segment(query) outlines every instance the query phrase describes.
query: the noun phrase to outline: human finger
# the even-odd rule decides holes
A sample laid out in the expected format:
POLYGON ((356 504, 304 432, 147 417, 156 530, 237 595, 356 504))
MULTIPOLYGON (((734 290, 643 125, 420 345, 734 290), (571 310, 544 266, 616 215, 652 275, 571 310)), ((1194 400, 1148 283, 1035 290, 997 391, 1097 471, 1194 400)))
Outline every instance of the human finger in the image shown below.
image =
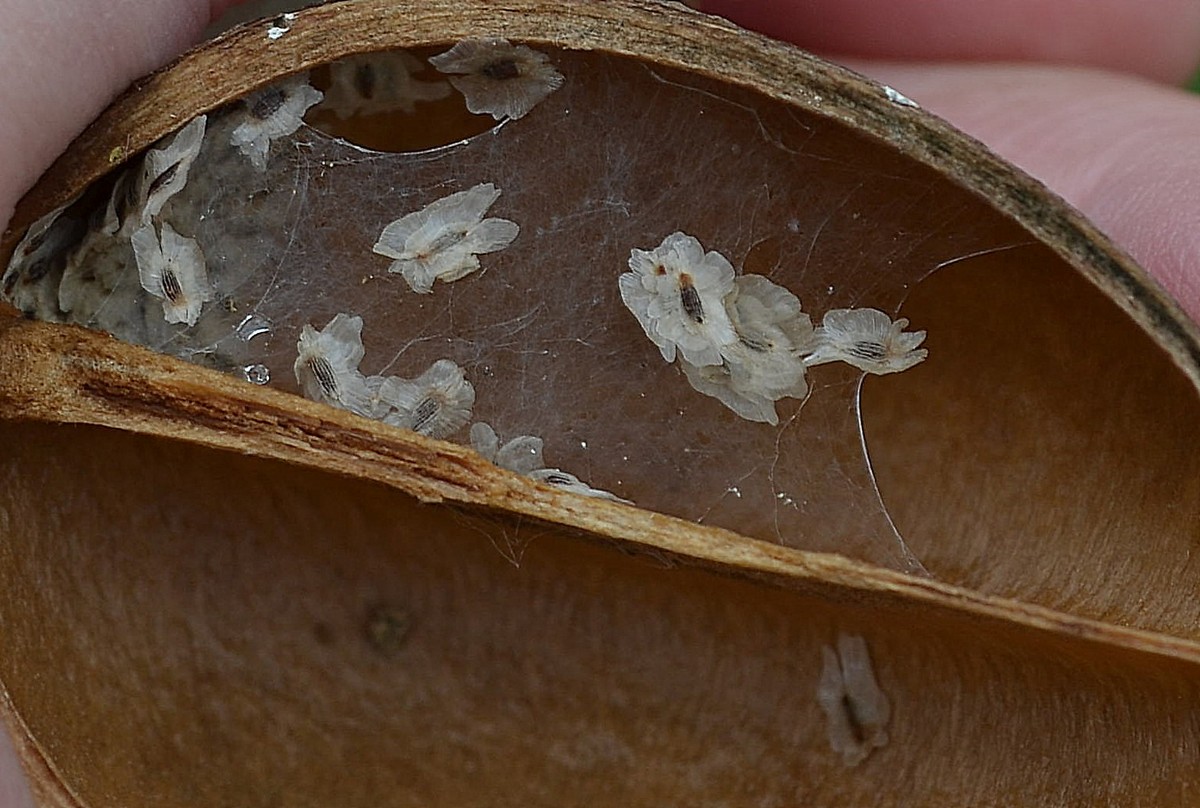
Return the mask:
POLYGON ((0 806, 7 808, 33 808, 33 800, 17 759, 15 750, 10 740, 4 732, 0 729, 0 806))
MULTIPOLYGON (((118 0, 88 5, 85 11, 71 0, 0 0, 0 69, 13 79, 0 86, 0 197, 0 222, 6 223, 18 198, 79 132, 132 80, 153 70, 193 43, 207 24, 240 0, 118 0)), ((33 802, 11 743, 0 726, 0 804, 6 808, 31 808, 33 802)))
POLYGON ((16 201, 65 147, 119 92, 137 78, 157 68, 196 41, 209 21, 239 0, 111 0, 83 5, 75 0, 0 0, 0 70, 14 78, 0 85, 0 199, 0 222, 7 222, 16 201))
POLYGON ((862 62, 851 66, 898 89, 928 110, 950 121, 1041 181, 1077 208, 1126 250, 1179 301, 1194 320, 1200 321, 1200 138, 1200 97, 1132 77, 1096 71, 1025 65, 918 65, 862 62))
POLYGON ((1200 57, 1200 4, 1190 0, 994 0, 967 3, 960 0, 696 0, 692 5, 768 35, 794 42, 813 51, 886 59, 1028 61, 1082 65, 1131 73, 1178 85, 1192 74, 1200 57))

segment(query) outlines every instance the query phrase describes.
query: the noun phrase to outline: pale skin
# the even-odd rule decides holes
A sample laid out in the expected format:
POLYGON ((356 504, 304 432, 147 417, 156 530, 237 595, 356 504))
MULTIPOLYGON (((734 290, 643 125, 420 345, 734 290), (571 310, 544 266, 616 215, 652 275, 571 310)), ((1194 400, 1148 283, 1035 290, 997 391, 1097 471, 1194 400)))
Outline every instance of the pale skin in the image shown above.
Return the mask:
MULTIPOLYGON (((1090 217, 1168 289, 1194 319, 1200 319, 1200 100, 1180 89, 1200 59, 1200 3, 1195 0, 699 0, 698 6, 774 36, 788 39, 885 82, 970 133, 1040 179, 1090 217)), ((9 78, 0 91, 0 218, 6 223, 18 199, 68 143, 131 81, 163 64, 195 42, 206 25, 238 0, 0 0, 0 64, 9 78)), ((0 807, 31 808, 32 802, 8 740, 0 733, 0 807)))

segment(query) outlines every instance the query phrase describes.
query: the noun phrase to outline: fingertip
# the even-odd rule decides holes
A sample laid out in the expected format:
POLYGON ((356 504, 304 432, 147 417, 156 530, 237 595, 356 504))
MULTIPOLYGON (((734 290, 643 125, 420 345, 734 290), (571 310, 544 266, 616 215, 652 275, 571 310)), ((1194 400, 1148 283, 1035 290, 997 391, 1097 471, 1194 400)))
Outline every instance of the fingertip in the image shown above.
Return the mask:
POLYGON ((0 806, 7 808, 34 808, 33 798, 28 783, 17 756, 13 741, 4 727, 0 723, 0 806))
POLYGON ((221 16, 234 7, 245 4, 249 0, 211 0, 210 6, 208 23, 217 21, 221 16))
POLYGON ((7 222, 16 201, 83 128, 121 91, 133 81, 163 65, 197 41, 213 17, 243 0, 164 0, 150 4, 139 0, 115 0, 82 8, 73 0, 17 0, 6 4, 5 28, 0 29, 0 64, 7 76, 18 77, 0 87, 0 156, 0 217, 7 222))
POLYGON ((1167 83, 1182 84, 1192 76, 1200 56, 1200 4, 1190 0, 1094 0, 1088 3, 1048 3, 1043 0, 993 0, 987 3, 966 3, 956 0, 703 0, 702 10, 726 17, 741 25, 821 53, 843 53, 868 58, 979 61, 1025 61, 1080 65, 1131 73, 1167 83))
POLYGON ((977 139, 1048 186, 1084 214, 1146 269, 1182 306, 1193 319, 1200 323, 1200 139, 1200 97, 1133 77, 1099 71, 1027 65, 923 65, 853 61, 851 67, 892 86, 977 139))

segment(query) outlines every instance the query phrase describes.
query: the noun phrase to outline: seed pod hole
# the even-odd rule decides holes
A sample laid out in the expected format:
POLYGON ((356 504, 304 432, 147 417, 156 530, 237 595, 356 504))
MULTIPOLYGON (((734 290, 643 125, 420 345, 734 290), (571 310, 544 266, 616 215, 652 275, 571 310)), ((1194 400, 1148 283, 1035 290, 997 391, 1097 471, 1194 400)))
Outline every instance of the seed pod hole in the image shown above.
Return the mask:
POLYGON ((496 128, 497 122, 489 116, 471 113, 467 108, 464 97, 451 86, 446 75, 439 73, 428 61, 439 49, 422 48, 354 55, 314 68, 311 73, 312 85, 324 94, 324 100, 308 112, 305 121, 316 130, 368 150, 380 152, 422 152, 462 142, 496 128))

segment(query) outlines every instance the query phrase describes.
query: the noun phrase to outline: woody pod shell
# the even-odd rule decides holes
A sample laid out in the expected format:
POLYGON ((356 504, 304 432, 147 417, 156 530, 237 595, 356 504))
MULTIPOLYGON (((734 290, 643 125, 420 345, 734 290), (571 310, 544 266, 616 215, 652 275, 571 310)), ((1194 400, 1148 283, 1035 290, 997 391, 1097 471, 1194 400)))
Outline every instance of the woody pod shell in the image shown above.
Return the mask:
MULTIPOLYGON (((0 429, 3 435, 0 541, 1 708, 40 805, 732 805, 1187 805, 1200 785, 1200 609, 1191 551, 1197 536, 1197 329, 1133 262, 1062 201, 961 134, 861 77, 718 20, 663 3, 404 3, 358 0, 247 25, 197 49, 122 95, 62 156, 21 203, 2 244, 6 261, 27 226, 186 121, 289 74, 359 52, 448 46, 466 37, 500 36, 576 59, 638 65, 752 97, 762 126, 789 116, 830 139, 830 166, 852 155, 858 172, 910 171, 930 195, 949 194, 969 211, 955 225, 1023 250, 1019 263, 985 255, 979 277, 948 266, 910 293, 902 314, 949 335, 944 373, 863 389, 863 422, 884 500, 931 577, 903 574, 835 553, 798 549, 638 508, 560 493, 492 466, 464 447, 424 438, 73 327, 0 317, 0 429), (880 685, 892 703, 887 743, 853 768, 830 749, 816 696, 823 648, 844 634, 866 637, 880 685), (995 350, 998 311, 1017 312, 1029 349, 995 350), (1011 415, 977 390, 990 377, 1013 389, 1011 415), (495 548, 525 546, 517 566, 495 548)), ((679 161, 664 131, 663 157, 679 161)))

